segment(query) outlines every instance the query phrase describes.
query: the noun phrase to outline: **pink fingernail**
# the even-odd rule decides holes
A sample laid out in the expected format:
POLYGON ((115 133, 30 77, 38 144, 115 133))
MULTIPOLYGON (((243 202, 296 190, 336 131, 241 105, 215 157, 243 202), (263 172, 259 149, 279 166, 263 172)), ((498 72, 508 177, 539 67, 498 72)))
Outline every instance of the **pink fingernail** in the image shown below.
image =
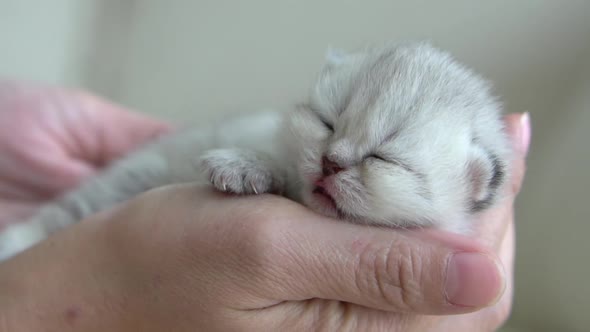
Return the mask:
POLYGON ((521 132, 521 146, 522 150, 526 155, 528 152, 530 143, 531 135, 531 127, 530 116, 529 112, 524 112, 526 113, 523 113, 520 120, 521 132))
POLYGON ((490 257, 484 254, 463 252, 455 254, 448 260, 445 293, 448 302, 455 305, 466 307, 483 307, 491 304, 496 301, 503 292, 504 285, 503 272, 502 268, 490 257))

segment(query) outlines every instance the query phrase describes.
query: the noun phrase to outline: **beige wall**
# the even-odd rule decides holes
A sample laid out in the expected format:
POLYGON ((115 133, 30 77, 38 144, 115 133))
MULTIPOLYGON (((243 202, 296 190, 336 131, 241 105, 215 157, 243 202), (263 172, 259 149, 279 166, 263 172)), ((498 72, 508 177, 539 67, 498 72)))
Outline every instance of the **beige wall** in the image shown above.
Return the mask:
POLYGON ((589 153, 590 135, 590 13, 590 2, 580 0, 558 1, 548 0, 475 2, 471 1, 438 1, 338 0, 172 1, 150 0, 54 0, 50 2, 27 0, 0 0, 0 45, 8 50, 0 52, 0 74, 84 86, 146 112, 171 119, 199 122, 226 114, 251 111, 266 107, 287 108, 302 97, 321 62, 326 46, 354 48, 387 40, 431 39, 492 79, 510 112, 532 111, 534 134, 528 177, 517 210, 518 248, 516 301, 511 326, 530 331, 588 331, 590 324, 590 287, 585 282, 590 271, 588 261, 590 225, 585 206, 590 177, 584 172, 590 169, 589 153))
POLYGON ((71 85, 84 85, 85 77, 83 70, 84 62, 89 53, 89 46, 92 42, 90 38, 92 31, 93 1, 64 0, 41 1, 37 0, 0 0, 0 75, 4 77, 17 77, 22 79, 33 80, 71 85))
POLYGON ((534 331, 588 331, 590 327, 590 286, 588 282, 590 271, 590 216, 589 209, 590 167, 590 60, 584 67, 580 67, 578 75, 571 77, 576 83, 567 95, 568 99, 549 116, 538 119, 545 122, 535 130, 528 178, 519 202, 518 218, 518 253, 515 322, 526 322, 535 327, 534 331))
MULTIPOLYGON (((355 48, 380 41, 425 38, 432 39, 496 81, 501 94, 505 96, 511 110, 546 108, 563 96, 568 74, 587 38, 587 5, 582 1, 529 1, 515 7, 513 1, 480 2, 466 1, 435 2, 415 1, 400 6, 397 1, 380 0, 366 1, 337 0, 321 1, 280 1, 268 0, 246 1, 205 1, 179 0, 171 2, 145 0, 137 3, 124 20, 132 22, 127 43, 128 51, 117 65, 124 68, 116 81, 100 82, 96 87, 108 92, 111 83, 123 85, 116 91, 120 100, 150 112, 177 118, 206 119, 218 112, 241 112, 270 106, 285 108, 301 97, 320 64, 327 45, 348 48, 355 48)), ((96 62, 96 68, 105 66, 96 62)))

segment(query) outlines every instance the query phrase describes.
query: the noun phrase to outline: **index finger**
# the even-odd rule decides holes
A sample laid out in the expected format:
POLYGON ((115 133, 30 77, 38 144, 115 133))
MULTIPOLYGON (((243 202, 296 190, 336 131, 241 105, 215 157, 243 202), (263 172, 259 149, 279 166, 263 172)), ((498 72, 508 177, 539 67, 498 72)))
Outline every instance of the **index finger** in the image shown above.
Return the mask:
POLYGON ((508 227, 513 222, 514 206, 514 201, 521 189, 524 178, 526 167, 526 157, 530 140, 530 118, 527 112, 523 114, 513 114, 505 116, 506 131, 510 141, 510 147, 512 151, 512 159, 510 165, 510 175, 508 181, 504 187, 503 196, 495 207, 481 213, 476 220, 475 234, 479 237, 480 241, 489 246, 497 249, 500 245, 508 227))

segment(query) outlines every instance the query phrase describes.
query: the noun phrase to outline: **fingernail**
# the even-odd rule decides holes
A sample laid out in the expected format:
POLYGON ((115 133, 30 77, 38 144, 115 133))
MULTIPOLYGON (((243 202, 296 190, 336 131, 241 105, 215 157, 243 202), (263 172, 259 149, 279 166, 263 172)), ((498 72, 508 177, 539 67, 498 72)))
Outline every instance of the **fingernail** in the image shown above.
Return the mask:
POLYGON ((503 270, 499 264, 489 256, 478 253, 470 253, 464 252, 452 254, 448 262, 445 289, 445 294, 448 302, 454 305, 466 307, 483 307, 494 303, 500 296, 503 292, 504 285, 503 270))
POLYGON ((530 145, 531 133, 531 129, 530 116, 529 112, 524 112, 526 113, 523 113, 520 120, 521 132, 521 145, 522 151, 526 154, 528 153, 529 145, 530 145))

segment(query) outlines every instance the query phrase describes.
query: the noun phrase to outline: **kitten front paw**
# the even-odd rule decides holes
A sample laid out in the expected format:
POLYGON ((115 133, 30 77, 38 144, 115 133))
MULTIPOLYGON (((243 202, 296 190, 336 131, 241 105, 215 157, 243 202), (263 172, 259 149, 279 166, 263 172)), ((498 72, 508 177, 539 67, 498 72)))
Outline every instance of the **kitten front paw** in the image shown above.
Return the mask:
POLYGON ((21 223, 19 224, 11 225, 4 229, 0 234, 0 262, 9 258, 25 250, 42 241, 47 236, 43 230, 39 225, 30 223, 21 223))
POLYGON ((251 151, 247 151, 236 149, 218 149, 206 152, 201 159, 201 163, 204 173, 215 188, 221 191, 239 194, 258 194, 282 191, 282 180, 276 169, 273 169, 272 162, 269 158, 251 151))

